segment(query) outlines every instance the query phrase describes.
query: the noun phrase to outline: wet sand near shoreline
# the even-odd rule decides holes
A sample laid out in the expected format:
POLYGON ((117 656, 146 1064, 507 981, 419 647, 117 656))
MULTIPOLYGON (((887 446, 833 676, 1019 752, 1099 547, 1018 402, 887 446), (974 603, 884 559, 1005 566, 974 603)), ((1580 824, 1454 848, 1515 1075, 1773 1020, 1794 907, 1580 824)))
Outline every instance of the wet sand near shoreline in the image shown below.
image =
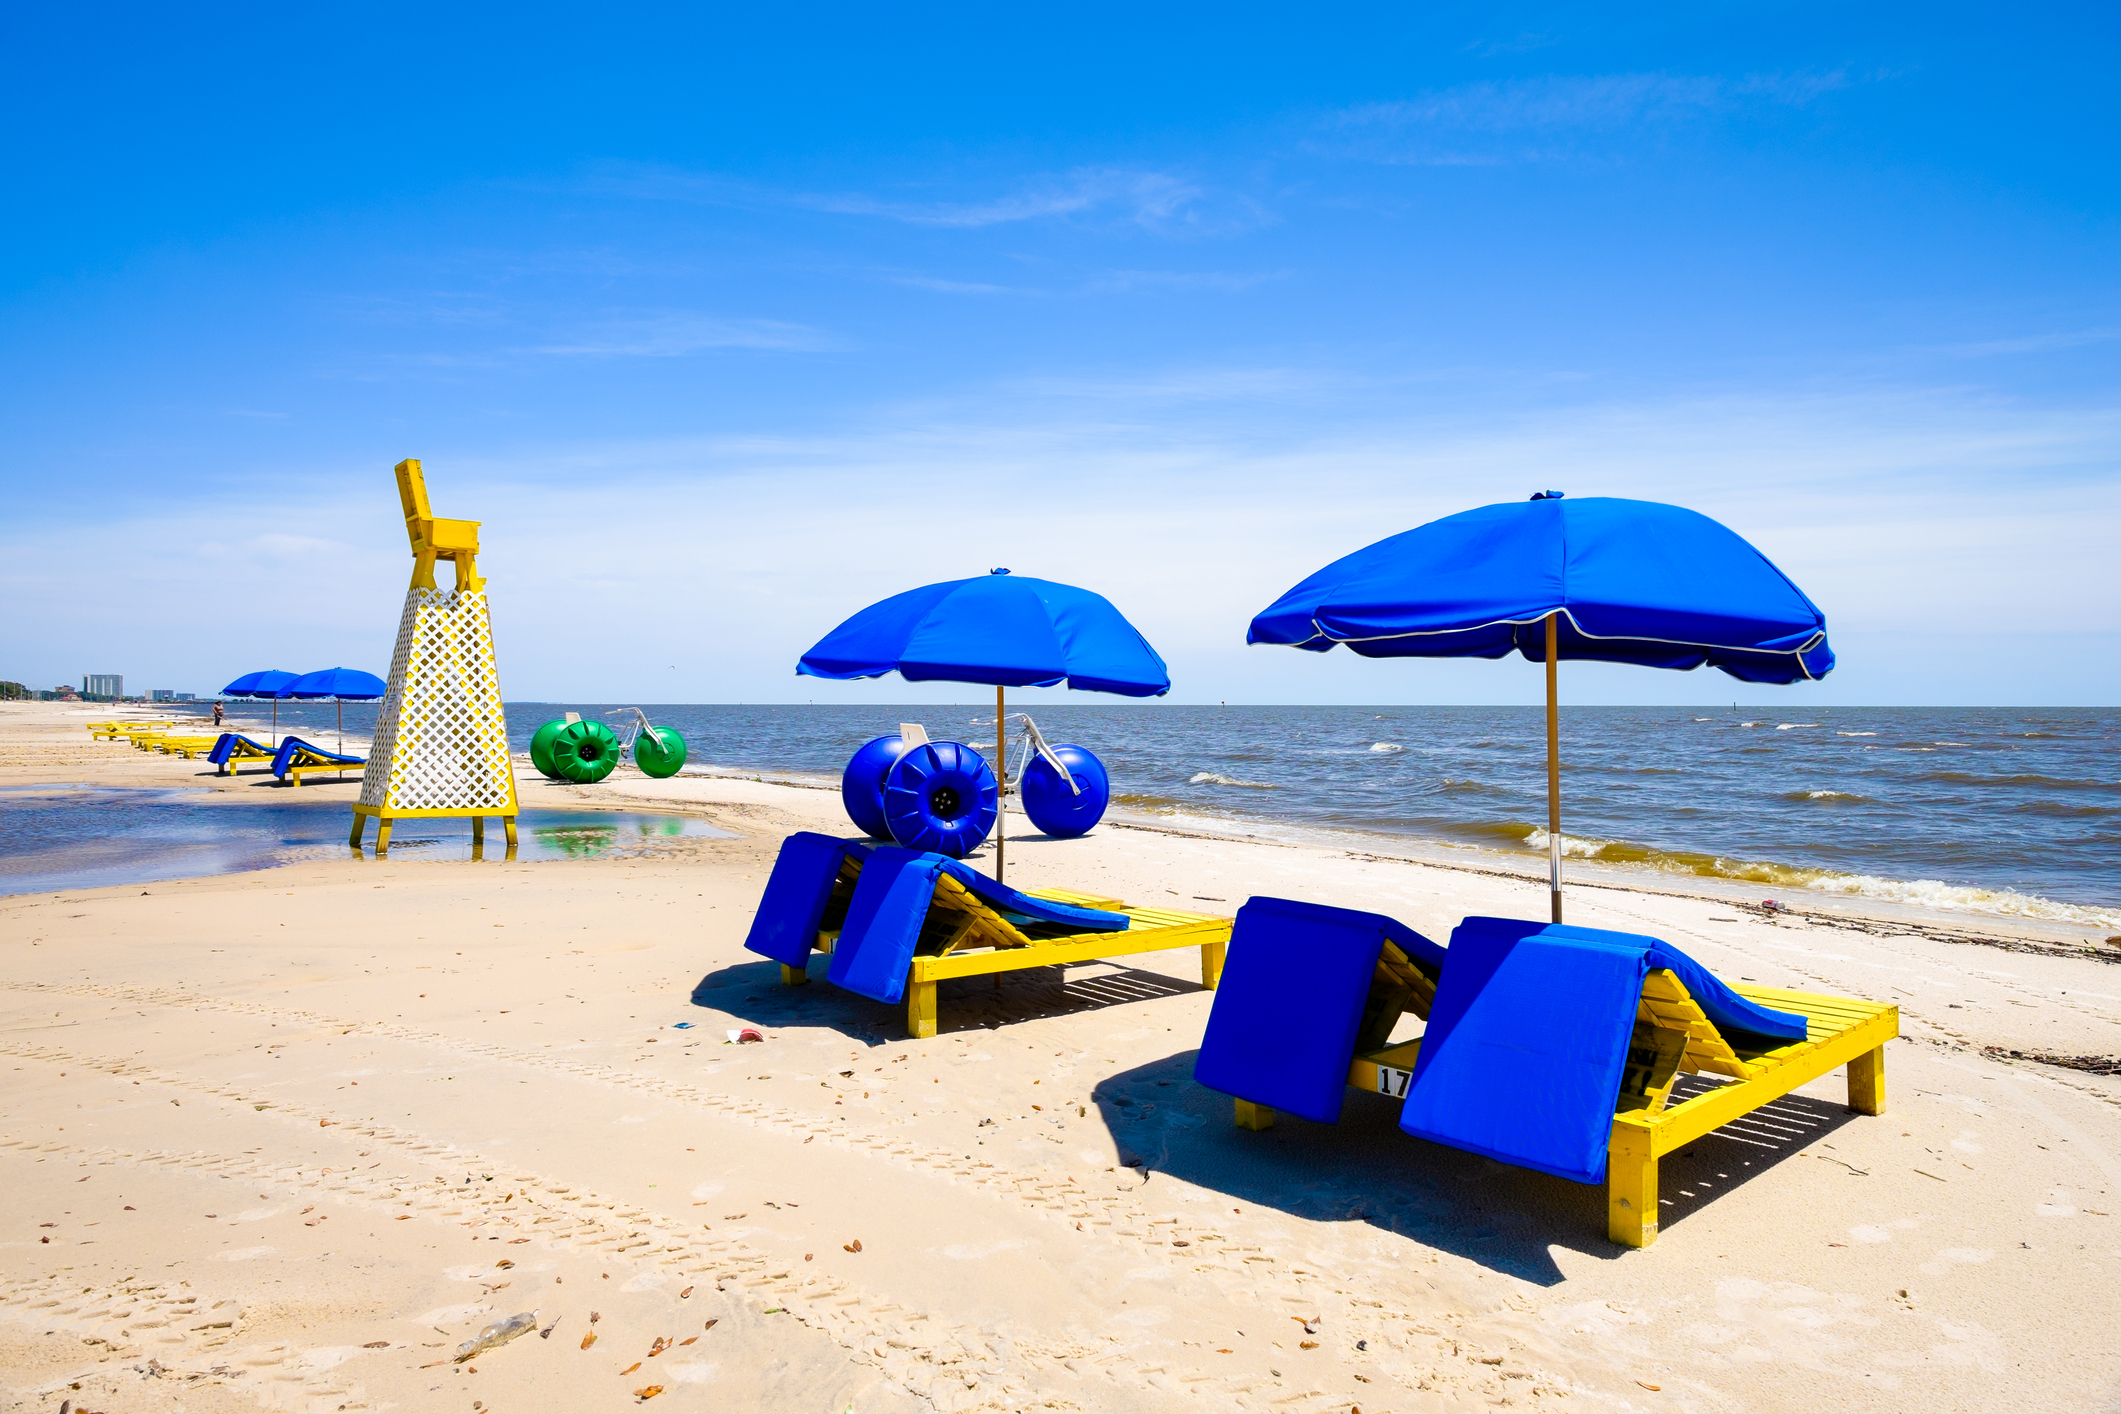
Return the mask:
MULTIPOLYGON (((945 985, 939 1037, 907 1040, 901 1011, 818 984, 792 989, 741 944, 779 839, 794 828, 846 832, 836 795, 749 780, 621 775, 594 789, 552 787, 519 767, 525 804, 696 813, 736 837, 683 839, 650 856, 531 863, 332 859, 216 878, 0 899, 0 1184, 0 1387, 8 1409, 245 1409, 618 1407, 789 1409, 1537 1408, 1679 1410, 2101 1408, 2121 1375, 2111 1296, 2121 1259, 2121 1076, 1998 1055, 2121 1055, 2121 967, 2076 932, 1986 918, 1814 908, 1778 916, 1683 892, 1588 886, 1571 893, 1571 921, 1663 936, 1728 978, 1895 1002, 1905 1038, 1889 1047, 1885 1116, 1850 1114, 1838 1073, 1665 1161, 1663 1236, 1640 1253, 1604 1241, 1603 1193, 1407 1138, 1389 1101, 1353 1093, 1343 1123, 1236 1131, 1227 1101, 1189 1079, 1211 998, 1186 951, 945 985), (458 1366, 455 1351, 489 1322, 535 1310, 539 1330, 458 1366), (724 1044, 737 1025, 761 1027, 765 1045, 724 1044)), ((1259 892, 1379 910, 1440 939, 1466 913, 1542 916, 1545 881, 1367 852, 1106 827, 1079 841, 1047 841, 1015 822, 1008 877, 1221 913, 1259 892)), ((279 790, 85 737, 85 709, 0 708, 0 784, 202 785, 264 797, 279 790)), ((350 800, 356 786, 313 782, 300 797, 350 800)))

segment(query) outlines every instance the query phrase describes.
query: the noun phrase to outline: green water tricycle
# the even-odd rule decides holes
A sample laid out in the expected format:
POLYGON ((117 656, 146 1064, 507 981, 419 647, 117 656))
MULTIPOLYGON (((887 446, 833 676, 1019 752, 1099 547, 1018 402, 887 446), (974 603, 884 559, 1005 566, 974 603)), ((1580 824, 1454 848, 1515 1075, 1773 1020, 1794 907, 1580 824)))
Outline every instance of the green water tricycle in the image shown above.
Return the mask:
POLYGON ((618 716, 630 711, 637 720, 626 726, 627 738, 623 743, 612 727, 600 721, 586 721, 573 711, 538 727, 529 745, 533 764, 546 778, 580 784, 594 784, 609 776, 629 748, 641 772, 655 779, 673 776, 687 761, 687 742, 674 728, 653 726, 639 708, 623 708, 605 715, 618 716))

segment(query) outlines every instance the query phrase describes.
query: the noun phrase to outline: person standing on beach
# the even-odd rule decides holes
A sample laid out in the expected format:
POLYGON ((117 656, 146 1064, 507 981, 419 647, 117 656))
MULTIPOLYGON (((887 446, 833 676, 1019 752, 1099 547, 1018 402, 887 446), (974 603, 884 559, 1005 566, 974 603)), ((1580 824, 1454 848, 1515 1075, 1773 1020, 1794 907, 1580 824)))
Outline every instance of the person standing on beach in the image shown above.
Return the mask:
POLYGON ((213 725, 218 729, 223 723, 223 710, 222 705, 218 702, 213 703, 213 725))

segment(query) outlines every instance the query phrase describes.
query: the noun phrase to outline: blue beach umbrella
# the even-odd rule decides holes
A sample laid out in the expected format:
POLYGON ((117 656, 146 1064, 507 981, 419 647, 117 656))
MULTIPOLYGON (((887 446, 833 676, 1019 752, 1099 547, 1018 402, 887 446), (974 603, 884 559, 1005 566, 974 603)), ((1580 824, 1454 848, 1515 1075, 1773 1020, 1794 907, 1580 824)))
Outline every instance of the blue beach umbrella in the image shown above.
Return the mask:
POLYGON ((316 671, 303 675, 281 689, 276 696, 299 699, 334 698, 338 705, 338 748, 343 754, 343 701, 348 700, 371 700, 383 697, 388 685, 374 674, 342 667, 335 667, 316 671))
POLYGON ((1503 657, 1513 651, 1547 666, 1549 845, 1553 921, 1561 921, 1557 660, 1582 659, 1682 670, 1711 665, 1746 682, 1784 684, 1821 679, 1834 665, 1823 614, 1795 584, 1741 536, 1698 512, 1664 504, 1613 498, 1568 499, 1550 490, 1523 502, 1493 505, 1455 514, 1378 542, 1330 564, 1304 580, 1253 619, 1247 642, 1281 644, 1323 653, 1340 644, 1365 657, 1503 657))
MULTIPOLYGON (((1171 688, 1167 666, 1137 629, 1105 597, 1084 589, 995 569, 989 575, 929 585, 881 600, 846 620, 800 657, 797 674, 837 680, 872 678, 895 672, 910 681, 945 681, 993 685, 997 691, 997 779, 1006 792, 1005 691, 1010 686, 1056 686, 1136 697, 1161 696, 1171 688)), ((996 876, 1003 873, 1001 828, 997 820, 996 876)))
MULTIPOLYGON (((259 670, 238 677, 221 690, 221 695, 257 698, 277 699, 282 689, 296 680, 298 675, 278 670, 259 670)), ((277 700, 273 705, 273 738, 277 746, 277 700)))

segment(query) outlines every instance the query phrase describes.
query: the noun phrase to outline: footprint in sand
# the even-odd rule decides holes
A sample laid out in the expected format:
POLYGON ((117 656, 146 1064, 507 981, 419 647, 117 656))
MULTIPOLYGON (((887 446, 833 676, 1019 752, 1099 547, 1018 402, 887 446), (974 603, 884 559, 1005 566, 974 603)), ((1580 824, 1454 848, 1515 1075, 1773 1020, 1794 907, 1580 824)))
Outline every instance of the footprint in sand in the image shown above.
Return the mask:
POLYGON ((1933 1260, 1924 1264, 1920 1269, 1925 1275, 1940 1276, 1947 1274, 1954 1266, 1982 1264, 1993 1258, 1994 1252, 1989 1249, 1955 1247, 1941 1250, 1933 1260))
POLYGON ((1011 1251, 1023 1248, 1028 1244, 1022 1239, 1008 1239, 984 1246, 976 1246, 969 1244, 953 1244, 943 1249, 943 1255, 954 1260, 979 1260, 1006 1251, 1011 1251))

